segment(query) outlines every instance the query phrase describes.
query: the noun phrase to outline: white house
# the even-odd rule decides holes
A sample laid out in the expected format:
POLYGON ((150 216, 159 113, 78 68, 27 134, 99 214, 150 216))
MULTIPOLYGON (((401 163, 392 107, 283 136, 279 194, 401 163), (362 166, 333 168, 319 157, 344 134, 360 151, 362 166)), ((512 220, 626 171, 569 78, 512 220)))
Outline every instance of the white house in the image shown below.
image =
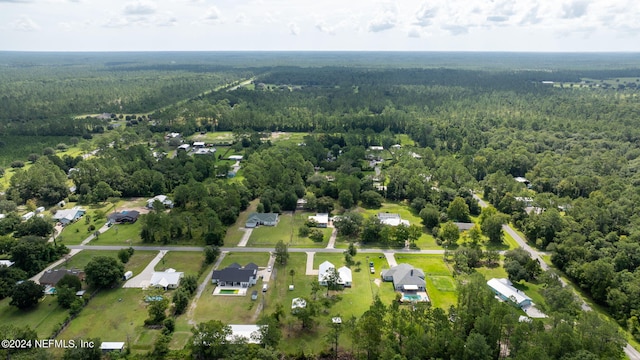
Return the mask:
POLYGON ((147 208, 152 209, 153 209, 153 205, 156 201, 160 201, 165 207, 172 208, 173 206, 173 202, 165 195, 158 195, 148 200, 147 201, 147 208))
POLYGON ((327 213, 318 213, 314 216, 309 216, 308 219, 314 221, 317 225, 317 227, 324 228, 328 227, 329 219, 329 214, 327 213))
POLYGON ((264 326, 268 325, 228 325, 231 329, 231 335, 225 340, 232 342, 236 339, 240 339, 245 341, 247 343, 259 344, 261 341, 260 329, 264 326))
POLYGON ((195 141, 197 142, 193 142, 193 147, 196 148, 201 148, 205 147, 205 142, 199 141, 195 141))
POLYGON ((9 260, 0 260, 0 267, 3 266, 7 267, 11 267, 14 263, 9 260))
POLYGON ((232 155, 227 159, 235 161, 239 161, 243 160, 243 156, 241 155, 232 155))
POLYGON ((173 269, 170 268, 163 272, 154 272, 150 282, 150 286, 155 287, 161 287, 165 289, 174 289, 178 287, 180 282, 180 279, 184 276, 184 272, 177 272, 173 269))
MULTIPOLYGON (((319 265, 318 280, 321 286, 328 286, 327 280, 329 277, 331 271, 334 271, 335 267, 331 262, 326 261, 319 265)), ((338 275, 337 284, 342 285, 346 287, 352 287, 352 273, 350 269, 344 266, 337 270, 338 275)))
POLYGON ((62 225, 67 225, 78 220, 80 218, 86 213, 86 210, 76 206, 71 209, 66 209, 58 210, 52 218, 57 222, 64 224, 62 225))
POLYGON ((384 147, 382 146, 369 146, 369 150, 374 151, 380 151, 384 150, 384 147))
POLYGON ((501 279, 493 278, 486 282, 487 284, 497 296, 499 298, 504 301, 508 301, 521 308, 531 306, 533 300, 523 292, 513 287, 511 282, 507 279, 503 278, 501 279))
POLYGON ((381 223, 385 225, 394 226, 398 226, 401 224, 408 226, 410 225, 409 221, 405 220, 402 219, 399 214, 393 213, 378 213, 378 215, 377 216, 381 223))
POLYGON ((188 151, 190 149, 190 145, 188 144, 183 144, 177 147, 179 148, 176 149, 181 150, 188 151))
POLYGON ((125 342, 101 342, 100 348, 103 353, 108 352, 117 351, 121 352, 124 350, 125 346, 125 342))

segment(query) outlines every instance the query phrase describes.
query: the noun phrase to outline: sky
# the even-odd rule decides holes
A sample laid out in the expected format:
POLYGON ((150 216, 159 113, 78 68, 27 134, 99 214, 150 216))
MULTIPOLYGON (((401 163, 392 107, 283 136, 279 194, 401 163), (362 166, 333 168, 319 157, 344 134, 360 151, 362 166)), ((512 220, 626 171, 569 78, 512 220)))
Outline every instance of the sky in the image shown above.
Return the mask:
POLYGON ((246 51, 458 51, 597 52, 640 52, 640 0, 353 0, 47 0, 0 0, 0 50, 25 51, 246 51))

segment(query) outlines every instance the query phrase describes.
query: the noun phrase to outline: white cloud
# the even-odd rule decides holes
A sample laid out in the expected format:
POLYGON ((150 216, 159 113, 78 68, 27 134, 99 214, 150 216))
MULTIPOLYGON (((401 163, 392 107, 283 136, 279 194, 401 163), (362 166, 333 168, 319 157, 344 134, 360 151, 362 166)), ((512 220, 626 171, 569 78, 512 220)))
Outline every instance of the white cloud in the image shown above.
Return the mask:
POLYGON ((300 31, 300 30, 299 26, 295 23, 290 23, 289 26, 289 30, 290 34, 295 36, 299 35, 300 31))
POLYGON ((245 13, 241 12, 236 16, 235 21, 236 23, 245 25, 248 23, 248 19, 245 13))
POLYGON ((336 28, 335 26, 331 26, 322 21, 315 23, 315 28, 321 32, 326 33, 331 35, 335 35, 336 28))
POLYGON ((408 32, 408 37, 413 38, 420 38, 421 36, 420 32, 417 29, 413 28, 408 32))
POLYGON ((15 30, 25 32, 29 32, 36 31, 40 29, 40 26, 36 23, 30 18, 26 16, 21 16, 21 17, 15 20, 9 24, 10 27, 15 30))
POLYGON ((212 6, 207 9, 205 16, 202 19, 205 23, 216 24, 221 22, 221 13, 219 9, 215 6, 212 6))
POLYGON ((132 2, 125 5, 123 12, 126 15, 148 15, 152 14, 156 12, 156 7, 154 3, 143 1, 135 1, 137 2, 132 2))
POLYGON ((562 17, 566 19, 580 18, 586 14, 589 6, 588 2, 584 0, 577 0, 570 3, 563 4, 562 9, 563 7, 563 12, 562 17))
POLYGON ((466 34, 470 31, 468 31, 468 27, 460 25, 445 25, 441 27, 452 35, 456 36, 459 35, 466 34))
POLYGON ((425 27, 431 25, 433 20, 436 16, 438 12, 438 8, 434 6, 430 6, 429 3, 425 2, 420 7, 415 15, 416 20, 415 25, 425 27))
POLYGON ((376 16, 369 22, 367 27, 368 31, 373 32, 379 32, 391 29, 395 27, 398 23, 398 9, 396 3, 384 3, 382 6, 382 10, 378 12, 376 16))
POLYGON ((154 19, 154 23, 158 26, 166 27, 175 26, 178 22, 177 18, 176 18, 172 13, 168 12, 158 16, 154 19))
POLYGON ((0 0, 0 3, 29 3, 33 2, 33 0, 0 0))

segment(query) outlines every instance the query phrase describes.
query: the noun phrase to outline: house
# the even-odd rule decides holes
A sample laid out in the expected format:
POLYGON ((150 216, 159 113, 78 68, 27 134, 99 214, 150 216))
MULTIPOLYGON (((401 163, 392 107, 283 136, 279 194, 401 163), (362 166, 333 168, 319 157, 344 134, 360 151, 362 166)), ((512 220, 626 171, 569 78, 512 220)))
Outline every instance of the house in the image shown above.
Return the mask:
POLYGON ((523 184, 529 188, 531 187, 531 182, 525 178, 523 177, 515 177, 514 179, 515 181, 523 184))
POLYGON ((307 304, 306 300, 302 298, 293 298, 292 301, 291 309, 294 310, 300 308, 306 308, 307 304))
POLYGON ((389 281, 393 282, 394 288, 397 291, 426 291, 425 275, 423 271, 408 264, 403 263, 382 271, 381 274, 383 281, 389 281))
POLYGON ((227 341, 232 342, 237 339, 247 343, 253 344, 257 344, 261 342, 261 328, 268 325, 228 325, 231 329, 231 333, 226 339, 227 341))
POLYGON ((384 147, 382 146, 369 146, 369 150, 372 151, 383 151, 384 149, 384 147))
POLYGON ((96 115, 96 119, 101 120, 110 120, 112 117, 111 113, 103 113, 97 116, 96 115))
POLYGON ((241 155, 232 155, 228 157, 229 160, 238 161, 239 161, 243 160, 243 156, 241 155))
POLYGON ((55 221, 60 223, 65 226, 76 221, 83 216, 87 211, 77 206, 70 209, 57 210, 53 218, 55 221))
POLYGON ((5 267, 10 267, 15 263, 8 260, 0 260, 0 267, 4 266, 5 267))
POLYGON ((43 212, 45 211, 45 207, 39 207, 37 208, 36 208, 35 212, 38 214, 43 212))
POLYGON ((85 277, 84 271, 77 269, 55 269, 53 270, 49 270, 45 271, 38 281, 41 285, 48 286, 55 286, 65 275, 69 275, 78 277, 82 282, 85 277))
POLYGON ((204 148, 205 146, 205 142, 197 141, 195 142, 193 142, 193 148, 195 149, 204 148))
POLYGON ((453 224, 457 226, 459 231, 467 231, 474 227, 475 225, 475 223, 471 223, 453 222, 455 223, 453 224))
POLYGON ((134 223, 136 222, 140 214, 138 211, 132 210, 126 210, 128 211, 124 211, 112 214, 108 216, 109 221, 111 224, 134 223))
POLYGON ((153 205, 156 201, 160 201, 165 207, 169 208, 173 208, 173 202, 165 195, 158 195, 148 200, 147 201, 147 208, 152 209, 153 209, 153 205))
POLYGON ((409 221, 401 219, 400 215, 399 214, 391 213, 378 213, 378 215, 377 216, 381 223, 385 225, 394 226, 398 226, 402 224, 406 226, 410 226, 409 221))
POLYGON ((24 221, 26 221, 30 219, 34 216, 35 216, 35 212, 29 212, 27 213, 23 215, 22 215, 21 219, 24 221))
POLYGON ((254 228, 259 225, 272 226, 276 226, 278 222, 278 213, 254 213, 256 212, 250 214, 246 222, 245 227, 248 228, 254 228))
POLYGON ((497 278, 493 278, 486 282, 488 286, 489 286, 499 299, 503 301, 507 301, 511 303, 520 308, 528 307, 532 305, 532 299, 525 294, 521 291, 512 286, 512 282, 507 279, 503 278, 499 279, 497 278))
POLYGON ((307 204, 307 200, 305 199, 298 199, 296 205, 296 210, 304 210, 306 208, 307 204))
POLYGON ((150 281, 150 286, 155 287, 161 287, 165 289, 174 289, 178 287, 180 282, 180 279, 184 276, 184 272, 177 272, 173 269, 170 268, 163 272, 154 272, 150 281))
POLYGON ((183 144, 179 146, 178 146, 177 150, 181 150, 188 151, 190 147, 190 145, 188 144, 183 144))
POLYGON ((309 216, 307 220, 311 220, 315 222, 319 228, 324 228, 328 227, 329 221, 329 214, 327 213, 318 213, 314 216, 309 216))
POLYGON ((116 351, 120 352, 124 351, 125 343, 126 342, 102 342, 100 346, 101 351, 104 353, 116 351))
POLYGON ((180 138, 181 136, 181 134, 176 132, 173 132, 168 134, 164 137, 168 140, 169 139, 176 138, 180 138))
POLYGON ((390 148, 396 149, 400 149, 402 147, 401 144, 395 144, 390 146, 392 147, 390 148))
POLYGON ((533 198, 529 197, 515 197, 515 200, 524 204, 525 207, 532 207, 533 203, 533 198))
MULTIPOLYGON (((326 261, 319 265, 318 280, 321 286, 328 286, 327 280, 328 280, 330 272, 334 271, 335 267, 331 262, 326 261)), ((342 285, 346 287, 352 287, 352 273, 350 269, 343 266, 337 270, 338 275, 337 284, 342 285)))
POLYGON ((216 149, 214 148, 199 148, 194 151, 194 155, 214 155, 216 151, 216 149))
POLYGON ((256 284, 258 276, 258 267, 255 263, 250 263, 242 267, 238 263, 234 263, 221 270, 214 270, 212 273, 212 283, 222 287, 238 287, 247 288, 256 284))

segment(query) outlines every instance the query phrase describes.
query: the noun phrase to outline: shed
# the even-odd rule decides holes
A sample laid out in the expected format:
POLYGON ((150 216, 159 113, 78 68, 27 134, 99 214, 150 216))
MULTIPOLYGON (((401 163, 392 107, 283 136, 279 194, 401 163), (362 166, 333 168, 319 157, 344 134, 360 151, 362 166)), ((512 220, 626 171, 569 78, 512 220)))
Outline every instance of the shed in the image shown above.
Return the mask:
POLYGON ((26 221, 30 219, 34 216, 35 216, 35 212, 29 212, 27 213, 23 215, 22 215, 21 219, 24 221, 26 221))
POLYGON ((41 213, 45 211, 45 207, 41 207, 43 206, 36 208, 35 212, 37 213, 41 213))
POLYGON ((128 271, 124 273, 123 280, 128 280, 133 276, 133 272, 132 271, 128 271))
POLYGON ((103 353, 116 351, 121 352, 123 351, 125 346, 125 342, 102 342, 100 346, 100 350, 101 349, 103 353))

